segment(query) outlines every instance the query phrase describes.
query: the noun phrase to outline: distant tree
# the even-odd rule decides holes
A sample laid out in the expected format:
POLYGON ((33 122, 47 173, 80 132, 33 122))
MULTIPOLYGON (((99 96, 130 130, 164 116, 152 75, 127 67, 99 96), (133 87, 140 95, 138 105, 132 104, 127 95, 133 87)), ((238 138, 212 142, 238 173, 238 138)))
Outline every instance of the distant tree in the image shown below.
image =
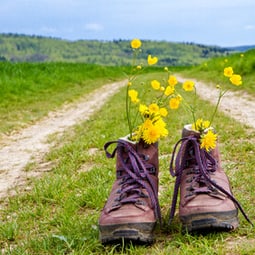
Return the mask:
POLYGON ((3 56, 0 56, 0 61, 3 62, 8 60, 3 56))
POLYGON ((47 60, 48 58, 48 56, 47 55, 39 54, 34 54, 30 56, 27 56, 25 60, 27 61, 25 62, 43 62, 47 60))
MULTIPOLYGON (((39 36, 33 35, 29 36, 20 34, 10 34, 0 34, 0 55, 6 59, 16 62, 40 62, 53 61, 97 63, 103 65, 130 65, 132 53, 130 46, 130 42, 128 40, 116 39, 112 41, 86 40, 79 40, 73 42, 56 38, 39 36)), ((207 59, 216 56, 224 56, 234 51, 224 48, 213 46, 208 46, 191 42, 176 43, 172 42, 144 40, 142 52, 138 59, 138 62, 144 60, 150 54, 157 56, 159 60, 158 65, 191 65, 198 64, 207 59)))

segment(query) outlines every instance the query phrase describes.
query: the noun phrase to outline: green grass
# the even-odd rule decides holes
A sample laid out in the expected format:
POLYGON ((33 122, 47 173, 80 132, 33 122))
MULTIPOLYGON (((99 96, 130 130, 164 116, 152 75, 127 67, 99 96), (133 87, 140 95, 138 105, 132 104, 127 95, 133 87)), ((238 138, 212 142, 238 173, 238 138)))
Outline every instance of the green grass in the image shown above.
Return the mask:
MULTIPOLYGON (((182 234, 177 217, 169 228, 164 222, 162 230, 156 229, 156 242, 150 247, 123 244, 104 246, 98 241, 98 219, 102 208, 108 196, 115 177, 115 160, 106 159, 103 149, 104 142, 117 139, 128 132, 124 111, 124 102, 125 90, 123 89, 89 120, 77 126, 65 133, 45 159, 54 163, 51 171, 46 173, 39 179, 31 179, 28 184, 32 189, 28 192, 21 192, 16 196, 5 199, 0 205, 0 248, 5 250, 5 254, 55 254, 179 254, 215 254, 219 255, 232 254, 255 254, 254 230, 240 214, 240 228, 232 233, 212 233, 204 236, 198 235, 182 234)), ((240 201, 253 222, 255 222, 255 195, 254 191, 255 143, 255 131, 244 125, 239 124, 228 117, 219 113, 214 121, 220 137, 220 147, 224 167, 231 181, 236 198, 240 201)), ((159 198, 164 221, 167 222, 167 216, 173 191, 174 180, 170 175, 168 170, 172 149, 174 145, 180 137, 182 126, 191 120, 191 116, 182 108, 176 111, 172 111, 168 119, 169 137, 159 143, 160 156, 160 185, 163 191, 159 198)), ((200 110, 204 117, 212 110, 211 105, 202 101, 198 103, 204 106, 200 110)), ((37 170, 41 165, 31 165, 29 171, 37 170)))
MULTIPOLYGON (((32 190, 2 201, 0 219, 0 248, 5 250, 5 254, 166 254, 170 253, 175 254, 255 254, 254 231, 240 215, 241 225, 239 229, 232 233, 214 233, 204 236, 194 236, 181 233, 178 218, 169 229, 165 223, 162 230, 156 229, 156 243, 150 247, 128 245, 102 246, 98 239, 98 229, 97 222, 102 208, 106 200, 115 177, 115 162, 106 158, 102 149, 105 142, 123 136, 128 132, 124 112, 124 89, 108 102, 101 111, 94 115, 89 121, 85 122, 66 133, 49 155, 44 159, 53 163, 52 171, 43 175, 42 178, 28 180, 32 190)), ((53 64, 33 64, 5 65, 1 66, 2 75, 0 81, 2 93, 1 102, 5 102, 5 106, 1 108, 3 117, 7 106, 10 115, 12 110, 17 116, 17 121, 29 123, 23 120, 25 109, 37 108, 37 111, 30 111, 31 115, 38 111, 39 115, 32 117, 36 119, 66 102, 71 102, 108 81, 113 77, 119 78, 120 69, 103 68, 72 64, 53 64)), ((220 134, 220 145, 224 167, 231 180, 234 194, 240 201, 254 223, 254 198, 253 179, 255 139, 255 131, 237 123, 220 113, 214 123, 220 134)), ((165 222, 170 204, 173 190, 174 179, 169 175, 168 168, 171 153, 174 143, 179 139, 182 126, 192 119, 183 108, 171 113, 168 123, 170 135, 167 139, 160 142, 160 155, 165 157, 160 157, 160 185, 163 191, 160 196, 160 203, 165 222)), ((202 115, 206 117, 211 108, 210 104, 199 101, 204 107, 200 109, 202 115)), ((32 171, 38 169, 40 165, 31 164, 26 171, 32 171)), ((2 121, 2 130, 9 130, 8 122, 2 121)), ((16 123, 10 128, 18 128, 16 123)), ((150 79, 153 75, 149 74, 146 79, 150 79)))
POLYGON ((120 67, 105 67, 87 64, 55 63, 43 63, 39 64, 27 63, 21 63, 17 64, 5 62, 0 62, 0 132, 8 133, 15 129, 19 128, 32 123, 46 115, 50 111, 55 110, 65 103, 71 102, 77 99, 83 95, 107 83, 120 79, 124 79, 124 73, 125 69, 120 67))
POLYGON ((224 57, 214 58, 196 67, 184 70, 182 73, 189 77, 193 77, 199 80, 203 80, 209 83, 211 83, 215 86, 218 84, 226 86, 226 88, 234 90, 239 90, 241 89, 251 94, 251 95, 255 95, 255 83, 254 79, 255 65, 255 49, 246 52, 242 54, 238 53, 234 54, 224 57), (228 66, 232 66, 235 73, 240 74, 243 79, 243 84, 241 87, 237 87, 230 85, 227 78, 223 76, 223 69, 228 66))

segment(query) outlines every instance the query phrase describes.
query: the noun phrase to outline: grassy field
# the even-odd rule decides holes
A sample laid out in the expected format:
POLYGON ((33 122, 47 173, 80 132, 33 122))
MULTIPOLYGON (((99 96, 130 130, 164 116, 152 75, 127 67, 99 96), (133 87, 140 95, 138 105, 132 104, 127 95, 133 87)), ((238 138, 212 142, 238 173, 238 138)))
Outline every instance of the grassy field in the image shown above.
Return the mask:
POLYGON ((15 64, 6 62, 0 62, 0 133, 8 133, 15 129, 30 124, 46 115, 50 111, 55 110, 65 103, 74 101, 86 93, 88 93, 102 85, 124 78, 124 73, 125 69, 121 67, 105 67, 87 64, 55 63, 43 63, 39 64, 31 63, 19 63, 15 64))
MULTIPOLYGON (((103 254, 211 254, 219 255, 231 254, 254 254, 255 250, 254 230, 240 214, 240 228, 232 233, 211 233, 207 235, 192 235, 181 232, 179 221, 176 217, 171 227, 166 224, 173 191, 174 179, 170 176, 168 168, 173 147, 180 137, 182 126, 191 120, 190 114, 182 108, 171 112, 168 121, 169 136, 160 142, 160 193, 159 197, 164 223, 162 229, 156 228, 156 242, 150 247, 128 244, 123 244, 108 246, 102 246, 98 239, 98 219, 102 208, 107 198, 115 177, 115 160, 110 160, 106 158, 102 149, 105 142, 117 139, 128 132, 124 111, 125 90, 123 89, 89 120, 66 132, 49 154, 45 158, 45 162, 52 162, 53 168, 40 178, 32 179, 28 182, 29 189, 16 196, 4 199, 0 205, 0 249, 6 254, 103 254)), ((16 103, 8 109, 9 114, 18 114, 20 122, 28 124, 51 110, 55 109, 65 101, 73 101, 83 94, 92 90, 113 78, 123 78, 122 73, 119 77, 119 69, 110 74, 108 68, 98 79, 94 79, 102 70, 95 69, 88 72, 84 66, 77 67, 70 78, 70 66, 66 65, 59 74, 54 64, 37 66, 51 69, 51 73, 42 73, 36 67, 37 75, 33 70, 34 76, 29 79, 25 71, 19 75, 23 85, 31 84, 30 89, 19 89, 16 94, 12 91, 17 83, 10 78, 10 73, 1 80, 1 86, 9 87, 9 99, 4 99, 6 92, 2 94, 1 117, 16 95, 16 103), (32 91, 36 83, 32 83, 43 74, 45 79, 41 86, 49 79, 48 88, 42 88, 41 99, 33 99, 34 103, 27 102, 28 98, 34 98, 39 92, 32 91), (32 120, 23 121, 25 109, 32 109, 31 105, 36 105, 39 112, 32 120), (41 114, 39 101, 44 105, 50 105, 41 114), (83 72, 92 74, 89 78, 83 72), (25 97, 27 93, 34 95, 25 97), (59 77, 57 83, 54 77, 59 77)), ((255 197, 254 188, 255 146, 255 130, 240 124, 219 112, 214 124, 219 134, 223 165, 231 181, 234 194, 243 206, 253 222, 255 222, 255 197)), ((212 109, 211 105, 202 101, 198 101, 202 106, 199 111, 205 118, 212 109)), ((11 130, 10 124, 1 123, 1 131, 11 130)), ((35 171, 39 166, 33 164, 27 171, 35 171)), ((30 74, 29 70, 35 68, 32 66, 26 69, 30 74)), ((15 128, 21 126, 14 123, 15 128)), ((13 67, 8 71, 13 72, 13 67)))
MULTIPOLYGON (((217 84, 222 84, 226 83, 226 79, 222 74, 223 68, 228 66, 232 66, 235 73, 242 75, 243 79, 243 85, 241 89, 253 95, 255 94, 255 84, 254 80, 255 64, 255 50, 253 49, 243 53, 232 54, 225 57, 214 58, 208 61, 203 63, 203 64, 193 68, 185 70, 183 73, 189 77, 192 77, 211 83, 215 86, 217 84)), ((230 89, 234 89, 234 86, 228 85, 230 89)), ((236 90, 240 90, 240 87, 237 87, 236 90)))

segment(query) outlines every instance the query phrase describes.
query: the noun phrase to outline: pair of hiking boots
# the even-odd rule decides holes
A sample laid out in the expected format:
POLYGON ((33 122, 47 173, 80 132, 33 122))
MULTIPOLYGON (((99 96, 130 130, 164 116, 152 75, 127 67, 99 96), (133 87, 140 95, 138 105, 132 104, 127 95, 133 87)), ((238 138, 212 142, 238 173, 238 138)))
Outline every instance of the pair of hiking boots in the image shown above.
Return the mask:
MULTIPOLYGON (((107 157, 112 158, 117 154, 116 167, 116 179, 114 183, 108 199, 101 213, 99 221, 100 240, 103 244, 123 240, 123 239, 145 243, 151 243, 155 240, 153 234, 157 221, 161 222, 161 215, 158 197, 158 178, 159 168, 157 143, 148 145, 141 141, 138 143, 133 143, 124 138, 113 142, 109 142, 105 144, 105 149, 107 157), (118 144, 112 153, 107 150, 109 146, 114 143, 118 144)), ((200 135, 191 129, 190 125, 184 127, 181 138, 174 147, 173 154, 170 164, 170 173, 176 178, 172 201, 172 205, 170 211, 170 221, 173 219, 175 212, 179 190, 180 190, 179 215, 183 228, 190 232, 196 231, 217 230, 224 230, 228 231, 233 230, 238 227, 239 223, 238 218, 238 209, 242 212, 246 219, 250 221, 237 200, 233 197, 228 179, 221 166, 218 146, 209 152, 200 148, 200 135)))

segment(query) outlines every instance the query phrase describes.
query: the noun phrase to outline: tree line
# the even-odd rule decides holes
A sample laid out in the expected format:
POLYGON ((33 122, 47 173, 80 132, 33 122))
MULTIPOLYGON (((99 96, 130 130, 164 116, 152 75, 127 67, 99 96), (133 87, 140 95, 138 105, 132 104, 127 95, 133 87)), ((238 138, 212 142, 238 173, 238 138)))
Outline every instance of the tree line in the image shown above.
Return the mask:
MULTIPOLYGON (((31 36, 19 34, 0 34, 0 61, 19 62, 78 62, 112 66, 129 65, 131 61, 132 50, 129 45, 130 41, 126 40, 101 41, 97 40, 84 40, 70 41, 51 37, 35 36, 31 36)), ((213 57, 222 56, 230 54, 233 50, 216 46, 208 46, 200 44, 196 44, 191 42, 180 42, 180 43, 164 41, 158 41, 144 40, 142 50, 139 61, 143 62, 147 55, 150 54, 157 56, 159 60, 158 64, 162 66, 187 66, 199 64, 204 61, 213 57)))

